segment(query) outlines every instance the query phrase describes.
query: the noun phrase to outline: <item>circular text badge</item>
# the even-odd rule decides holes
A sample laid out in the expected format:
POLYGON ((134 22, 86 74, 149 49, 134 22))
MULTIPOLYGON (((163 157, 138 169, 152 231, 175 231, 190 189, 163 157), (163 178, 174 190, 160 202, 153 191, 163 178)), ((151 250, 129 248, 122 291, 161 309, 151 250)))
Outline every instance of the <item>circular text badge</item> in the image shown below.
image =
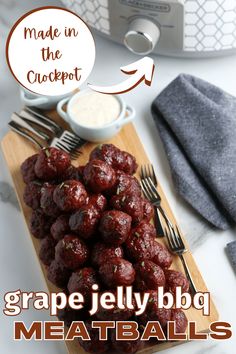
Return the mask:
POLYGON ((91 72, 95 61, 95 45, 93 37, 89 29, 80 17, 68 10, 57 7, 45 7, 33 10, 21 17, 12 28, 7 39, 6 51, 7 61, 10 69, 13 75, 18 82, 27 89, 38 94, 53 96, 67 94, 78 88, 87 79, 91 72))

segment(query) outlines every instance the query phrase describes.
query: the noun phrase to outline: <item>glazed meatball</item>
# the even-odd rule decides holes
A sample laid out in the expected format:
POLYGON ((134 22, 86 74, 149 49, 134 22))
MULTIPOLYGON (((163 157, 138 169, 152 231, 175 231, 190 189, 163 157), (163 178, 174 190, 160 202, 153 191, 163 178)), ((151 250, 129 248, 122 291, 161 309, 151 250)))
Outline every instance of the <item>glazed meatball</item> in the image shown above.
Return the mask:
POLYGON ((35 209, 37 210, 33 210, 33 211, 30 218, 29 225, 30 230, 34 237, 39 238, 39 239, 43 238, 49 234, 50 228, 53 221, 54 220, 50 217, 45 215, 41 209, 35 209))
POLYGON ((153 219, 154 213, 154 208, 152 204, 152 203, 145 199, 142 200, 143 210, 143 216, 144 220, 148 222, 152 219, 153 219))
POLYGON ((86 204, 94 207, 100 212, 106 211, 105 210, 107 206, 107 199, 101 194, 93 194, 87 197, 86 204))
MULTIPOLYGON (((120 309, 114 302, 114 308, 112 309, 106 309, 101 306, 99 302, 98 310, 96 314, 96 316, 99 320, 106 321, 125 321, 129 319, 134 315, 135 309, 135 302, 136 301, 132 300, 133 309, 128 309, 130 308, 126 307, 124 309, 120 309)), ((116 291, 114 291, 112 292, 115 297, 117 296, 116 291)), ((125 296, 124 295, 123 301, 125 304, 126 300, 125 296)))
POLYGON ((107 190, 108 190, 114 186, 116 180, 115 173, 111 166, 106 163, 106 162, 99 160, 94 160, 88 163, 87 163, 84 169, 84 181, 85 183, 92 192, 97 193, 103 192, 107 190))
POLYGON ((112 258, 116 258, 117 257, 122 258, 124 254, 123 249, 119 246, 115 246, 104 244, 100 242, 97 242, 93 247, 91 255, 91 261, 94 266, 98 267, 103 263, 108 261, 112 258))
POLYGON ((36 209, 40 208, 40 203, 41 193, 42 183, 41 183, 37 181, 31 181, 33 182, 29 182, 25 187, 24 193, 23 195, 23 199, 26 205, 35 210, 36 209))
POLYGON ((89 267, 79 269, 72 273, 68 283, 68 289, 69 293, 78 292, 80 292, 84 297, 85 301, 90 301, 91 297, 92 287, 95 283, 99 285, 99 281, 96 272, 93 268, 89 267))
POLYGON ((43 180, 47 181, 57 179, 70 165, 71 164, 69 155, 65 152, 56 148, 52 147, 47 147, 49 148, 43 148, 40 152, 36 161, 35 166, 35 173, 37 177, 43 180))
POLYGON ((81 172, 81 169, 72 165, 70 165, 63 173, 59 178, 58 180, 62 182, 66 180, 76 180, 82 182, 83 180, 81 172))
POLYGON ((86 317, 86 313, 83 309, 77 310, 73 309, 68 306, 63 309, 59 309, 57 315, 58 319, 61 321, 63 321, 66 326, 69 327, 73 321, 84 321, 86 317))
POLYGON ((37 160, 38 156, 38 154, 35 154, 26 159, 21 165, 21 172, 23 179, 26 184, 31 182, 38 179, 35 173, 35 164, 37 160))
POLYGON ((140 349, 141 345, 141 340, 139 339, 130 341, 120 340, 116 340, 116 332, 115 330, 111 330, 111 337, 112 347, 120 354, 133 354, 137 352, 140 349))
POLYGON ((151 261, 149 260, 143 260, 143 261, 136 263, 134 267, 136 272, 135 284, 135 288, 140 291, 144 291, 149 289, 152 290, 157 290, 159 286, 165 286, 165 275, 161 267, 160 267, 151 261))
POLYGON ((163 245, 156 241, 155 240, 154 249, 154 256, 152 259, 152 261, 164 269, 166 269, 170 267, 172 263, 173 259, 172 255, 170 253, 167 249, 167 248, 163 246, 163 245))
POLYGON ((94 206, 89 205, 85 205, 82 207, 77 211, 73 214, 71 216, 69 220, 69 225, 72 231, 78 233, 79 236, 87 240, 88 239, 92 238, 96 231, 97 227, 100 217, 100 215, 98 211, 94 206))
POLYGON ((55 240, 50 236, 46 236, 41 242, 40 250, 39 253, 39 257, 43 264, 48 265, 50 265, 53 260, 54 260, 55 256, 55 240))
POLYGON ((150 321, 159 321, 160 325, 161 325, 162 329, 165 329, 167 325, 167 322, 171 320, 171 309, 159 308, 158 309, 157 295, 157 291, 153 290, 147 292, 149 292, 149 299, 144 313, 139 316, 138 319, 139 323, 143 326, 146 326, 147 322, 150 321))
POLYGON ((108 341, 101 341, 99 338, 99 330, 96 328, 92 328, 92 320, 88 320, 84 322, 85 325, 89 334, 90 340, 82 340, 79 336, 78 339, 79 343, 82 348, 87 352, 94 353, 98 354, 103 353, 109 350, 110 346, 110 342, 108 341))
POLYGON ((137 224, 141 222, 143 218, 143 210, 142 199, 139 197, 135 195, 131 195, 127 194, 128 195, 117 195, 112 197, 110 201, 110 203, 113 208, 124 212, 131 216, 133 224, 137 224))
POLYGON ((116 183, 114 187, 109 191, 109 194, 114 195, 120 195, 129 194, 136 195, 140 197, 141 195, 141 188, 139 183, 136 177, 126 174, 122 171, 117 171, 116 174, 116 183))
POLYGON ((121 150, 115 146, 111 144, 103 144, 98 146, 91 152, 90 157, 90 161, 96 159, 102 160, 112 166, 115 170, 119 170, 123 171, 128 174, 133 174, 135 173, 137 169, 137 165, 135 157, 130 154, 126 152, 121 150))
POLYGON ((65 214, 66 215, 60 215, 55 221, 52 225, 50 229, 50 232, 53 238, 57 241, 58 241, 64 237, 69 231, 70 233, 69 220, 69 216, 65 214))
POLYGON ((57 217, 60 213, 60 210, 56 204, 53 199, 53 194, 56 187, 57 186, 48 183, 44 183, 43 188, 42 186, 41 193, 40 204, 41 208, 46 215, 57 217))
POLYGON ((105 243, 110 244, 117 246, 118 246, 125 242, 131 229, 131 225, 132 219, 129 215, 123 212, 115 210, 110 210, 112 211, 108 211, 104 212, 100 221, 99 228, 102 238, 105 243))
POLYGON ((181 287, 183 293, 184 292, 188 292, 189 290, 189 282, 185 276, 180 272, 175 270, 166 270, 165 273, 166 281, 168 290, 174 294, 175 294, 177 285, 178 286, 181 287))
POLYGON ((65 236, 62 240, 60 240, 56 246, 55 251, 55 258, 57 261, 62 263, 64 267, 74 270, 80 267, 81 266, 88 260, 89 252, 88 248, 85 243, 76 236, 71 234, 65 236))
POLYGON ((144 234, 143 236, 138 236, 140 235, 136 233, 132 233, 132 234, 127 240, 125 244, 125 252, 129 260, 136 262, 146 259, 153 259, 154 256, 155 242, 154 238, 148 234, 144 234))
POLYGON ((121 258, 113 258, 108 261, 103 263, 99 268, 99 272, 101 279, 108 288, 112 288, 123 285, 123 286, 127 286, 131 285, 134 281, 135 277, 135 271, 132 264, 126 260, 121 258))
POLYGON ((80 208, 83 204, 85 204, 87 196, 87 193, 82 183, 78 181, 74 180, 68 180, 64 182, 63 182, 55 188, 55 190, 53 194, 53 197, 54 201, 60 210, 67 212, 73 211, 80 208))
POLYGON ((47 272, 47 276, 48 280, 58 287, 63 288, 67 285, 71 272, 60 263, 55 260, 53 260, 48 268, 47 272))
POLYGON ((142 220, 138 225, 131 230, 131 235, 134 235, 138 237, 143 237, 147 235, 149 235, 154 238, 156 238, 156 230, 153 224, 151 224, 148 222, 144 220, 142 220))
POLYGON ((175 323, 175 332, 178 333, 185 333, 186 329, 187 329, 188 321, 186 316, 184 312, 180 309, 172 309, 171 312, 171 321, 174 321, 175 323))

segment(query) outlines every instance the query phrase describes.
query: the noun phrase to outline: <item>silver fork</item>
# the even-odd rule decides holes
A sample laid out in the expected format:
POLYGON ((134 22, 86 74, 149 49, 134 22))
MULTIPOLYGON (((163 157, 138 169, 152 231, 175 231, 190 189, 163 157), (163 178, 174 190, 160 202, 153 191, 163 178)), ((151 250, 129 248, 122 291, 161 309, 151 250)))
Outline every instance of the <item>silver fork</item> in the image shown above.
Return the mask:
POLYGON ((29 132, 33 134, 35 136, 46 142, 47 146, 55 147, 65 151, 70 154, 70 156, 74 159, 75 159, 80 155, 80 151, 78 150, 77 145, 73 145, 67 144, 56 137, 52 137, 48 135, 44 132, 37 128, 37 129, 33 127, 26 121, 17 114, 13 113, 11 118, 12 118, 11 122, 8 124, 10 128, 19 134, 23 136, 35 144, 39 147, 42 147, 42 144, 39 143, 39 141, 30 135, 29 132))
POLYGON ((75 146, 80 147, 86 143, 86 141, 75 134, 75 133, 63 128, 53 120, 39 112, 38 110, 27 107, 25 107, 20 113, 21 118, 22 118, 28 122, 34 124, 39 125, 50 132, 51 133, 61 141, 62 143, 67 144, 72 147, 75 146))
POLYGON ((158 210, 160 212, 166 223, 168 225, 172 226, 172 223, 164 209, 162 207, 161 202, 161 198, 153 182, 151 177, 146 177, 148 178, 144 178, 140 181, 142 189, 144 195, 158 210))
POLYGON ((165 229, 165 235, 167 239, 170 251, 174 254, 178 255, 183 265, 184 270, 188 280, 189 280, 190 285, 190 289, 193 295, 197 294, 197 290, 190 272, 189 268, 183 255, 184 253, 188 251, 184 244, 182 237, 179 230, 177 226, 175 226, 175 230, 173 226, 168 225, 168 229, 169 230, 165 229))

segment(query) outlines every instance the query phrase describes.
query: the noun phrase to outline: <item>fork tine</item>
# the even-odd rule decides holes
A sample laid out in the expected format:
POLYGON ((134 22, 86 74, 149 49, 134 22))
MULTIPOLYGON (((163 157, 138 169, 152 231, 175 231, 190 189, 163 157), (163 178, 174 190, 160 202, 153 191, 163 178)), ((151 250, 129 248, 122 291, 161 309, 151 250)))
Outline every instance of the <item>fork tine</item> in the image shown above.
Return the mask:
POLYGON ((146 199, 150 199, 150 196, 146 187, 145 183, 145 179, 141 180, 141 187, 144 195, 146 199))
POLYGON ((181 244, 182 248, 186 248, 185 247, 181 234, 177 225, 176 224, 177 236, 178 234, 179 243, 181 244))
POLYGON ((151 191, 147 182, 147 179, 144 179, 143 182, 144 188, 148 196, 148 199, 151 200, 153 199, 153 196, 151 191))
POLYGON ((141 165, 141 179, 144 179, 145 178, 144 171, 144 165, 141 165))
POLYGON ((150 191, 155 198, 160 198, 159 194, 156 189, 156 188, 153 183, 150 177, 146 179, 148 186, 150 190, 150 191))
POLYGON ((171 251, 174 251, 174 247, 175 248, 172 242, 172 238, 170 237, 170 233, 168 232, 166 228, 165 227, 165 232, 169 247, 171 251))
POLYGON ((158 183, 156 175, 153 164, 151 164, 152 175, 151 173, 153 181, 156 187, 158 184, 158 183))

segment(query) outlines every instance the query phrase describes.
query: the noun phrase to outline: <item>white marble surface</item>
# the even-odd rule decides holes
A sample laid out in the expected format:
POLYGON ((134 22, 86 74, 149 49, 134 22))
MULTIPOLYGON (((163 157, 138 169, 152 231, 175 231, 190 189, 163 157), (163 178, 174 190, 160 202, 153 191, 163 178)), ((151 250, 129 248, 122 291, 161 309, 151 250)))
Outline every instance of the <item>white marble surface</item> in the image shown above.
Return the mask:
MULTIPOLYGON (((188 206, 177 197, 172 184, 169 170, 165 155, 150 114, 150 105, 155 96, 176 76, 182 72, 196 75, 217 85, 236 96, 236 56, 222 58, 191 60, 160 57, 155 57, 156 71, 154 81, 151 88, 141 85, 130 93, 125 94, 126 101, 135 106, 137 113, 135 125, 150 158, 156 167, 159 179, 190 244, 192 251, 218 309, 221 320, 230 322, 235 332, 236 328, 236 307, 235 303, 236 283, 235 275, 225 254, 225 243, 235 240, 235 229, 223 232, 215 230, 207 224, 188 206)), ((34 291, 46 289, 39 267, 33 252, 33 248, 30 240, 12 187, 12 183, 1 152, 0 159, 0 225, 1 229, 0 266, 1 292, 1 332, 0 353, 22 354, 28 352, 40 354, 44 351, 48 354, 66 353, 63 342, 13 342, 12 337, 14 320, 23 320, 28 324, 35 320, 50 320, 47 312, 35 311, 31 309, 14 318, 7 317, 2 315, 3 301, 3 294, 8 291, 19 289, 26 291, 34 291)), ((0 34, 1 38, 0 83, 1 114, 0 133, 1 139, 8 130, 7 125, 11 112, 20 108, 20 104, 17 85, 11 76, 5 64, 4 50, 6 35, 16 19, 27 10, 44 5, 57 5, 59 1, 0 0, 0 34)), ((138 58, 120 46, 96 36, 97 55, 96 64, 89 81, 98 84, 107 84, 116 83, 124 77, 119 70, 120 66, 131 62, 138 58)), ((193 342, 168 350, 169 354, 185 353, 192 354, 200 354, 203 350, 208 354, 231 354, 235 352, 235 334, 231 340, 220 342, 212 341, 204 342, 193 342)))

